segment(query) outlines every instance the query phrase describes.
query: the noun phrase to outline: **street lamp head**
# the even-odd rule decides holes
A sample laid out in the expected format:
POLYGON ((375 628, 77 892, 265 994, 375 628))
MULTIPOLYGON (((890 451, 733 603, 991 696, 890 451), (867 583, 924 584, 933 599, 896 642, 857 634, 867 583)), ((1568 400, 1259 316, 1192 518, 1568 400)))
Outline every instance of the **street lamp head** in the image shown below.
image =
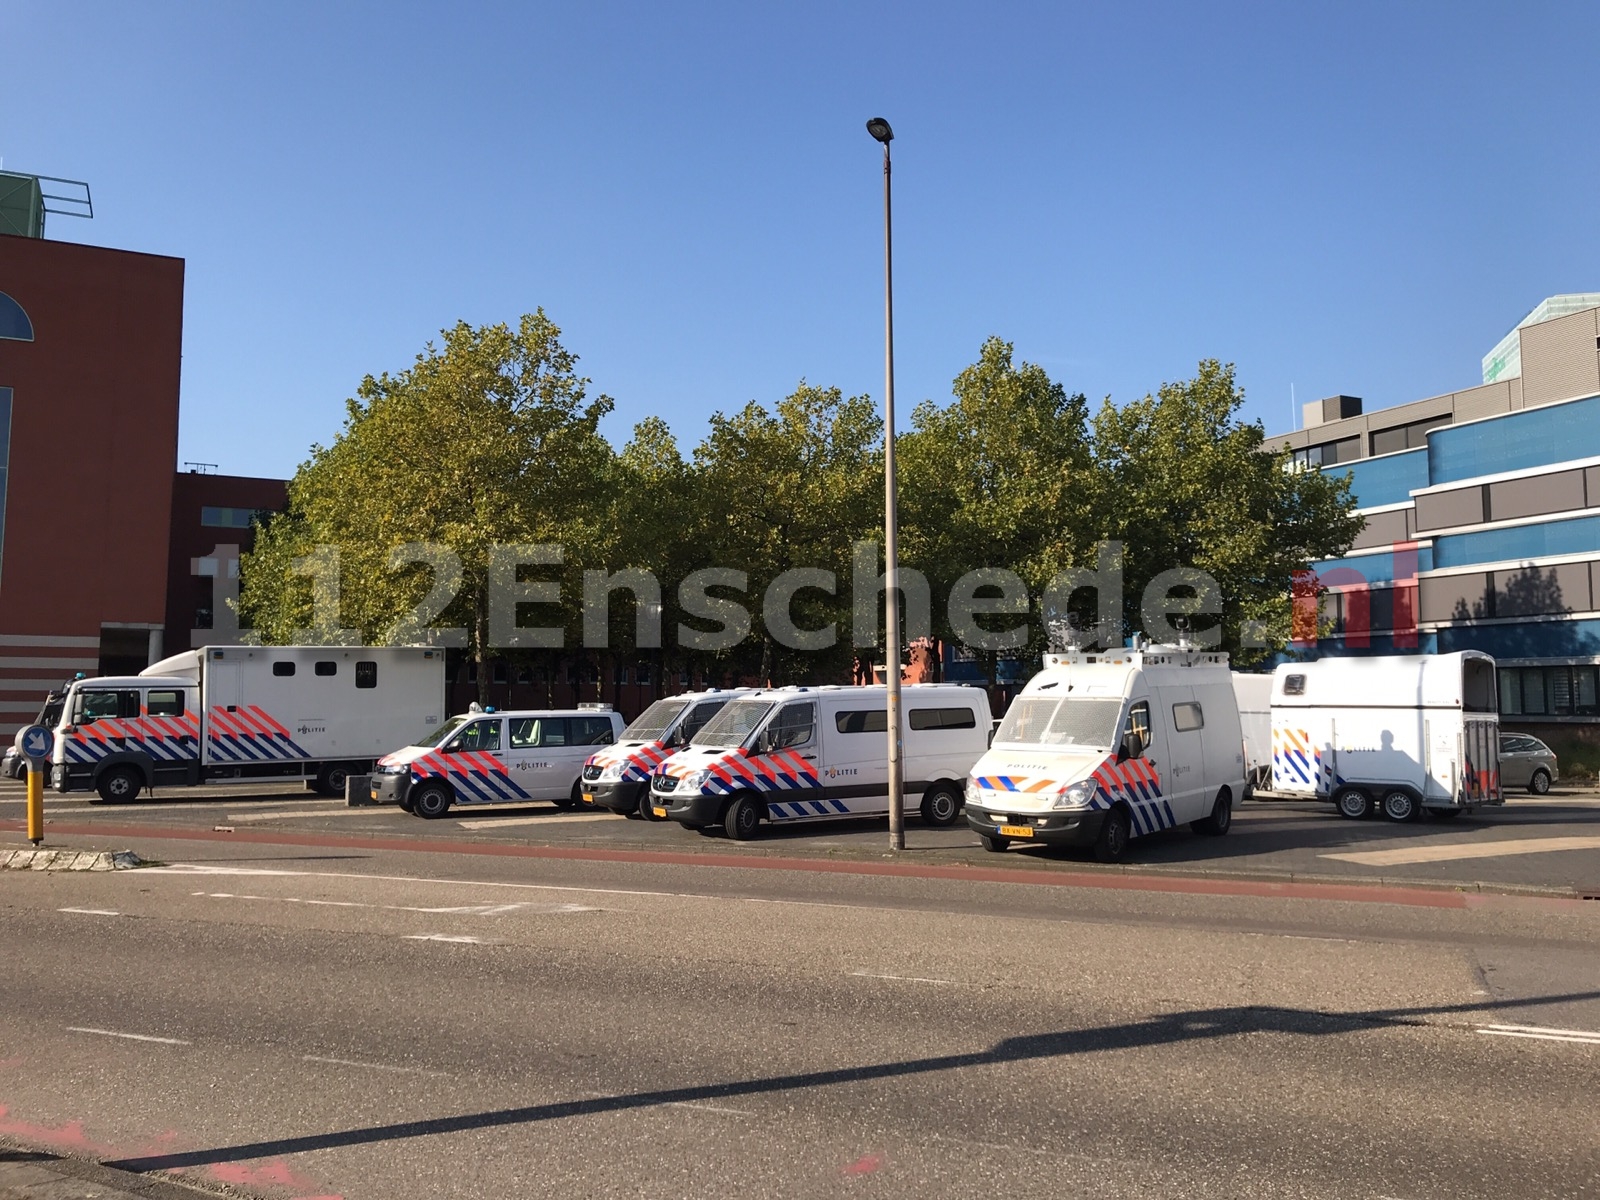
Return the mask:
POLYGON ((889 124, 884 118, 875 117, 868 120, 865 126, 872 137, 886 146, 893 138, 892 130, 889 124))

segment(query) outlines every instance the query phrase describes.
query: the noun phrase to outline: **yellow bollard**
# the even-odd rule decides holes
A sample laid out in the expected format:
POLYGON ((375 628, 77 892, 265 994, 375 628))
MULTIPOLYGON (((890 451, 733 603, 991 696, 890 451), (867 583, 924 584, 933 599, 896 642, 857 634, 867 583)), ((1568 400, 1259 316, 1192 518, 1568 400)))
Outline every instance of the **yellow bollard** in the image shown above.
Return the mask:
POLYGON ((27 795, 26 806, 27 836, 35 846, 39 846, 44 839, 43 796, 43 773, 42 764, 30 761, 27 772, 27 795))

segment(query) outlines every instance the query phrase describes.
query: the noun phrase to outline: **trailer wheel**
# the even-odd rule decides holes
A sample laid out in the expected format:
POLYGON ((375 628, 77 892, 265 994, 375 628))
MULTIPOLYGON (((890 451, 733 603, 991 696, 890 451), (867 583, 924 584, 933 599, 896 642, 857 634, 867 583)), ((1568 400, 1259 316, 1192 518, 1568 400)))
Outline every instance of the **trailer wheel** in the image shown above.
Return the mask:
POLYGON ((323 796, 343 798, 349 774, 348 765, 336 763, 324 765, 319 771, 315 783, 315 791, 323 796))
POLYGON ((957 820, 961 807, 961 797, 952 785, 941 783, 928 788, 923 794, 920 810, 923 821, 927 824, 935 826, 949 826, 957 820))
POLYGON ((1551 778, 1549 772, 1541 768, 1535 771, 1529 780, 1528 789, 1531 794, 1543 796, 1549 792, 1551 784, 1551 778))
POLYGON ((1007 838, 997 835, 985 835, 980 835, 983 846, 986 851, 997 853, 1003 853, 1007 848, 1010 842, 1007 838))
POLYGON ((124 766, 113 768, 102 775, 96 785, 99 796, 105 803, 123 803, 135 800, 143 786, 143 779, 141 774, 131 767, 124 766))
POLYGON ((747 794, 736 797, 727 809, 723 819, 724 829, 728 838, 742 841, 754 839, 759 833, 760 809, 753 797, 747 794))
POLYGON ((447 785, 437 781, 425 783, 411 792, 409 797, 413 811, 416 815, 429 819, 439 819, 446 815, 453 802, 452 792, 447 785))
POLYGON ((1110 810, 1107 814, 1093 848, 1095 860, 1104 863, 1114 863, 1120 861, 1126 852, 1131 835, 1129 817, 1125 809, 1118 807, 1110 810))
POLYGON ((1340 790, 1334 797, 1334 804, 1340 816, 1354 820, 1360 820, 1370 816, 1373 810, 1373 802, 1370 796, 1360 788, 1347 787, 1340 790))
POLYGON ((1211 812, 1208 816, 1192 822, 1190 827, 1198 834, 1209 836, 1221 836, 1226 834, 1231 827, 1232 813, 1232 805, 1231 796, 1227 788, 1223 788, 1219 792, 1211 812))
POLYGON ((1390 820, 1399 823, 1414 821, 1420 813, 1421 807, 1413 795, 1405 790, 1395 789, 1385 793, 1382 802, 1382 810, 1385 817, 1390 820))

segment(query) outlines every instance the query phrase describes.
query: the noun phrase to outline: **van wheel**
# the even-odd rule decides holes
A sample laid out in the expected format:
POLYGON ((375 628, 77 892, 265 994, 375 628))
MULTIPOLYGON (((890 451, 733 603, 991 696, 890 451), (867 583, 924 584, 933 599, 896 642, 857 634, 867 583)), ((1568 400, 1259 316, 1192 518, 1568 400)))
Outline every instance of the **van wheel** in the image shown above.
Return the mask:
POLYGON ((1359 820, 1370 816, 1373 810, 1372 798, 1360 788, 1348 787, 1339 791, 1334 798, 1334 803, 1339 815, 1348 819, 1359 820))
POLYGON ((1101 863, 1114 863, 1120 861, 1126 852, 1131 834, 1128 812, 1121 808, 1114 808, 1108 812, 1093 848, 1094 856, 1101 863))
POLYGON ((567 810, 573 810, 582 807, 581 790, 581 780, 575 781, 569 795, 564 798, 557 798, 553 802, 558 809, 567 810))
POLYGON ((1007 849, 1009 842, 1007 838, 997 835, 980 835, 983 846, 986 851, 1000 853, 1007 849))
POLYGON ((1226 834, 1231 827, 1232 811, 1232 801, 1228 789, 1224 788, 1219 792, 1210 815, 1191 823, 1191 828, 1198 834, 1209 836, 1221 836, 1226 834))
POLYGON ((315 791, 324 796, 342 798, 345 793, 346 784, 349 774, 348 767, 343 764, 330 764, 323 767, 318 773, 315 783, 315 791))
POLYGON ((397 802, 398 807, 404 811, 409 812, 413 812, 413 798, 408 790, 397 802))
POLYGON ((1420 806, 1411 793, 1398 789, 1385 792, 1382 803, 1382 810, 1385 817, 1393 822, 1409 822, 1415 820, 1420 814, 1420 806))
POLYGON ((641 788, 637 811, 639 817, 647 821, 655 822, 667 820, 667 818, 655 816, 654 803, 648 784, 641 788))
POLYGON ((1528 786, 1529 793, 1543 796, 1549 792, 1551 784, 1550 774, 1545 769, 1537 769, 1531 777, 1528 786))
POLYGON ((948 826, 954 823, 960 814, 961 798, 950 784, 936 784, 924 792, 921 802, 921 815, 924 822, 934 826, 948 826))
POLYGON ((727 838, 743 841, 755 838, 759 833, 760 811, 754 799, 747 794, 735 798, 726 811, 723 822, 727 838))
POLYGON ((453 802, 453 796, 450 790, 445 784, 438 782, 428 782, 410 792, 411 809, 416 815, 429 819, 439 819, 446 815, 453 802))
POLYGON ((130 802, 136 799, 143 785, 142 776, 131 767, 118 767, 106 772, 95 785, 102 800, 107 803, 121 803, 130 802))

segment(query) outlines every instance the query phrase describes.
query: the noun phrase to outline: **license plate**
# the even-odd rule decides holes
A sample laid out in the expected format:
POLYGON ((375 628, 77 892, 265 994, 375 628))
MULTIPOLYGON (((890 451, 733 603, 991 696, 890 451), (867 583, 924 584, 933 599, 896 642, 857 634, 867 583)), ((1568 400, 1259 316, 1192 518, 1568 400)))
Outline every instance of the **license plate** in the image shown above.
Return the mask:
POLYGON ((379 798, 379 790, 377 787, 373 787, 370 793, 371 799, 376 800, 379 798))
POLYGON ((595 801, 594 795, 589 793, 582 793, 582 801, 587 804, 593 804, 595 801))
POLYGON ((1035 835, 1033 827, 1026 825, 1001 825, 999 829, 1000 834, 1007 837, 1026 838, 1031 838, 1035 835))
POLYGON ((667 808, 660 806, 652 806, 653 815, 659 818, 665 818, 667 815, 667 808))

